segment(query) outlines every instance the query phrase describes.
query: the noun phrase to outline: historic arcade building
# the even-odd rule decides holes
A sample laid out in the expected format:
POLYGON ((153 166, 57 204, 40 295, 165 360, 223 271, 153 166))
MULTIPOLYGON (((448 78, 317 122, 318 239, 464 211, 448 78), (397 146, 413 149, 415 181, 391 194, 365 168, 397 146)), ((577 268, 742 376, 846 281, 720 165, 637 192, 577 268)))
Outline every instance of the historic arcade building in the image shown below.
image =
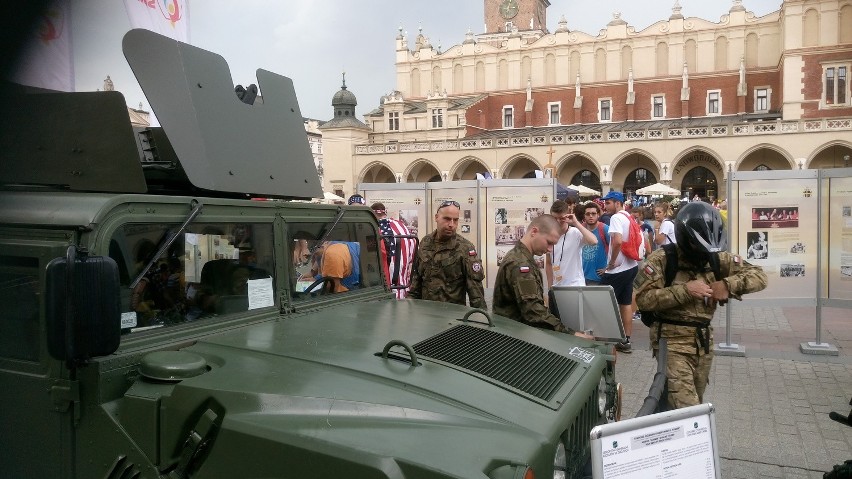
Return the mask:
POLYGON ((643 186, 662 181, 689 196, 725 198, 725 179, 730 171, 848 167, 852 148, 852 101, 848 79, 852 65, 852 0, 784 0, 779 11, 758 18, 738 0, 715 22, 683 15, 677 0, 669 17, 638 32, 618 15, 595 35, 571 30, 563 17, 552 34, 545 29, 548 0, 484 0, 486 33, 475 35, 469 31, 461 43, 441 51, 422 32, 410 40, 400 32, 396 39, 396 87, 362 122, 354 117, 355 96, 344 87, 333 98, 335 118, 320 127, 323 133, 325 186, 343 197, 354 192, 360 183, 472 180, 479 174, 496 178, 534 177, 537 170, 555 175, 561 184, 579 184, 603 191, 614 189, 630 193, 643 186))

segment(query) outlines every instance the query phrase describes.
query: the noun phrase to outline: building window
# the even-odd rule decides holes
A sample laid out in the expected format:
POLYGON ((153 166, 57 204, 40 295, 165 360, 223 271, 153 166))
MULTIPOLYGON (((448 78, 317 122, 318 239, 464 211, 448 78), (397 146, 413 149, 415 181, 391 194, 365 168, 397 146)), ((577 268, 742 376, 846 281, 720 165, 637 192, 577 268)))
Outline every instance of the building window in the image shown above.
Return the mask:
POLYGON ((611 121, 611 99, 600 99, 599 102, 599 122, 607 122, 611 121))
POLYGON ((848 67, 845 65, 824 66, 824 88, 823 93, 825 106, 848 105, 849 101, 849 96, 847 79, 848 67))
POLYGON ((443 108, 433 108, 432 111, 432 128, 443 128, 443 108))
POLYGON ((653 95, 652 98, 652 118, 657 119, 665 118, 665 103, 663 95, 653 95))
POLYGON ((549 115, 549 125, 561 125, 561 103, 557 102, 548 103, 549 115))
POLYGON ((768 112, 770 103, 770 89, 766 88, 759 88, 755 90, 755 99, 754 112, 768 112))
POLYGON ((388 131, 399 131, 399 112, 388 112, 388 131))
POLYGON ((713 90, 707 92, 707 102, 706 107, 707 115, 721 115, 721 94, 720 90, 713 90))
POLYGON ((513 114, 514 106, 503 106, 503 128, 514 128, 513 114))

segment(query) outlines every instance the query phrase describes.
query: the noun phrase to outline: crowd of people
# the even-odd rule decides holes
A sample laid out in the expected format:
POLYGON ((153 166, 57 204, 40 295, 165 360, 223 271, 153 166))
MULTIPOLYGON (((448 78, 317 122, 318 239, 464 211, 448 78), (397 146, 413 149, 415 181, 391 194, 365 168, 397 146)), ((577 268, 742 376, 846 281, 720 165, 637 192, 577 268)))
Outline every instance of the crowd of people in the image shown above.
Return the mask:
MULTIPOLYGON (((621 192, 611 191, 603 197, 577 204, 557 199, 551 206, 550 212, 531 219, 513 248, 504 255, 496 274, 492 305, 494 313, 536 327, 593 339, 588 333, 569 328, 548 305, 547 292, 554 286, 609 285, 614 290, 625 338, 614 346, 619 352, 630 353, 633 349, 630 340, 638 309, 649 315, 651 346, 656 356, 662 337, 668 341, 667 369, 669 406, 676 408, 700 404, 708 381, 713 355, 711 320, 717 306, 733 298, 765 288, 767 279, 761 268, 727 252, 725 202, 712 204, 699 200, 679 204, 677 213, 669 201, 633 207, 621 192), (543 276, 535 256, 546 258, 543 276), (630 237, 641 233, 641 241, 630 237)), ((407 297, 460 304, 485 309, 482 262, 474 245, 458 234, 460 205, 452 200, 442 202, 435 211, 435 230, 422 238, 411 263, 407 297)))

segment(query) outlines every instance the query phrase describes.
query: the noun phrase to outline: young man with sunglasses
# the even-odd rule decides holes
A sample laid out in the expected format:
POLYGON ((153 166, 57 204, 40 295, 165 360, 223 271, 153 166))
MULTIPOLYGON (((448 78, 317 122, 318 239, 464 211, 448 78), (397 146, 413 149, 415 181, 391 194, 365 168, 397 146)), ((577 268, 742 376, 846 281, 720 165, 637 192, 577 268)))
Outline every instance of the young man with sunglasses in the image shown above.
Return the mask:
POLYGON ((608 259, 609 237, 609 226, 599 221, 601 210, 599 206, 594 202, 591 201, 579 207, 583 214, 585 228, 594 234, 598 241, 597 244, 583 246, 582 252, 583 268, 586 285, 601 285, 601 279, 597 270, 602 270, 606 267, 608 259))
POLYGON ((458 202, 450 200, 440 203, 435 215, 436 230, 421 240, 414 260, 408 297, 412 298, 454 303, 465 305, 467 296, 471 307, 487 309, 482 282, 485 276, 482 263, 473 244, 463 237, 457 234, 460 212, 460 206, 458 202))
POLYGON ((546 272, 548 283, 552 286, 586 286, 581 252, 584 245, 596 245, 598 241, 592 232, 585 228, 577 218, 571 205, 561 200, 555 200, 550 209, 550 213, 558 222, 560 236, 551 253, 546 256, 546 272))

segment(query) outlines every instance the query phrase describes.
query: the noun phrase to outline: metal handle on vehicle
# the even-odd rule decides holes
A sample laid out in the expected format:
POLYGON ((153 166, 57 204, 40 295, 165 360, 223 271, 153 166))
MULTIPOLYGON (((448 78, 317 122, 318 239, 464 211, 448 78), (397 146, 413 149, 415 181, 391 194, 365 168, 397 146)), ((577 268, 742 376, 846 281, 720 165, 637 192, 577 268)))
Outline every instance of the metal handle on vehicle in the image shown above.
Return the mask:
POLYGON ((463 322, 468 322, 468 318, 475 313, 480 313, 484 315, 488 321, 489 328, 494 326, 492 318, 489 312, 483 309, 472 309, 465 314, 462 319, 463 322))
POLYGON ((416 353, 412 347, 408 344, 401 340, 395 339, 388 342, 384 348, 382 352, 382 357, 387 360, 390 349, 396 346, 401 346, 405 348, 409 355, 411 361, 412 367, 417 367, 419 364, 416 353))

